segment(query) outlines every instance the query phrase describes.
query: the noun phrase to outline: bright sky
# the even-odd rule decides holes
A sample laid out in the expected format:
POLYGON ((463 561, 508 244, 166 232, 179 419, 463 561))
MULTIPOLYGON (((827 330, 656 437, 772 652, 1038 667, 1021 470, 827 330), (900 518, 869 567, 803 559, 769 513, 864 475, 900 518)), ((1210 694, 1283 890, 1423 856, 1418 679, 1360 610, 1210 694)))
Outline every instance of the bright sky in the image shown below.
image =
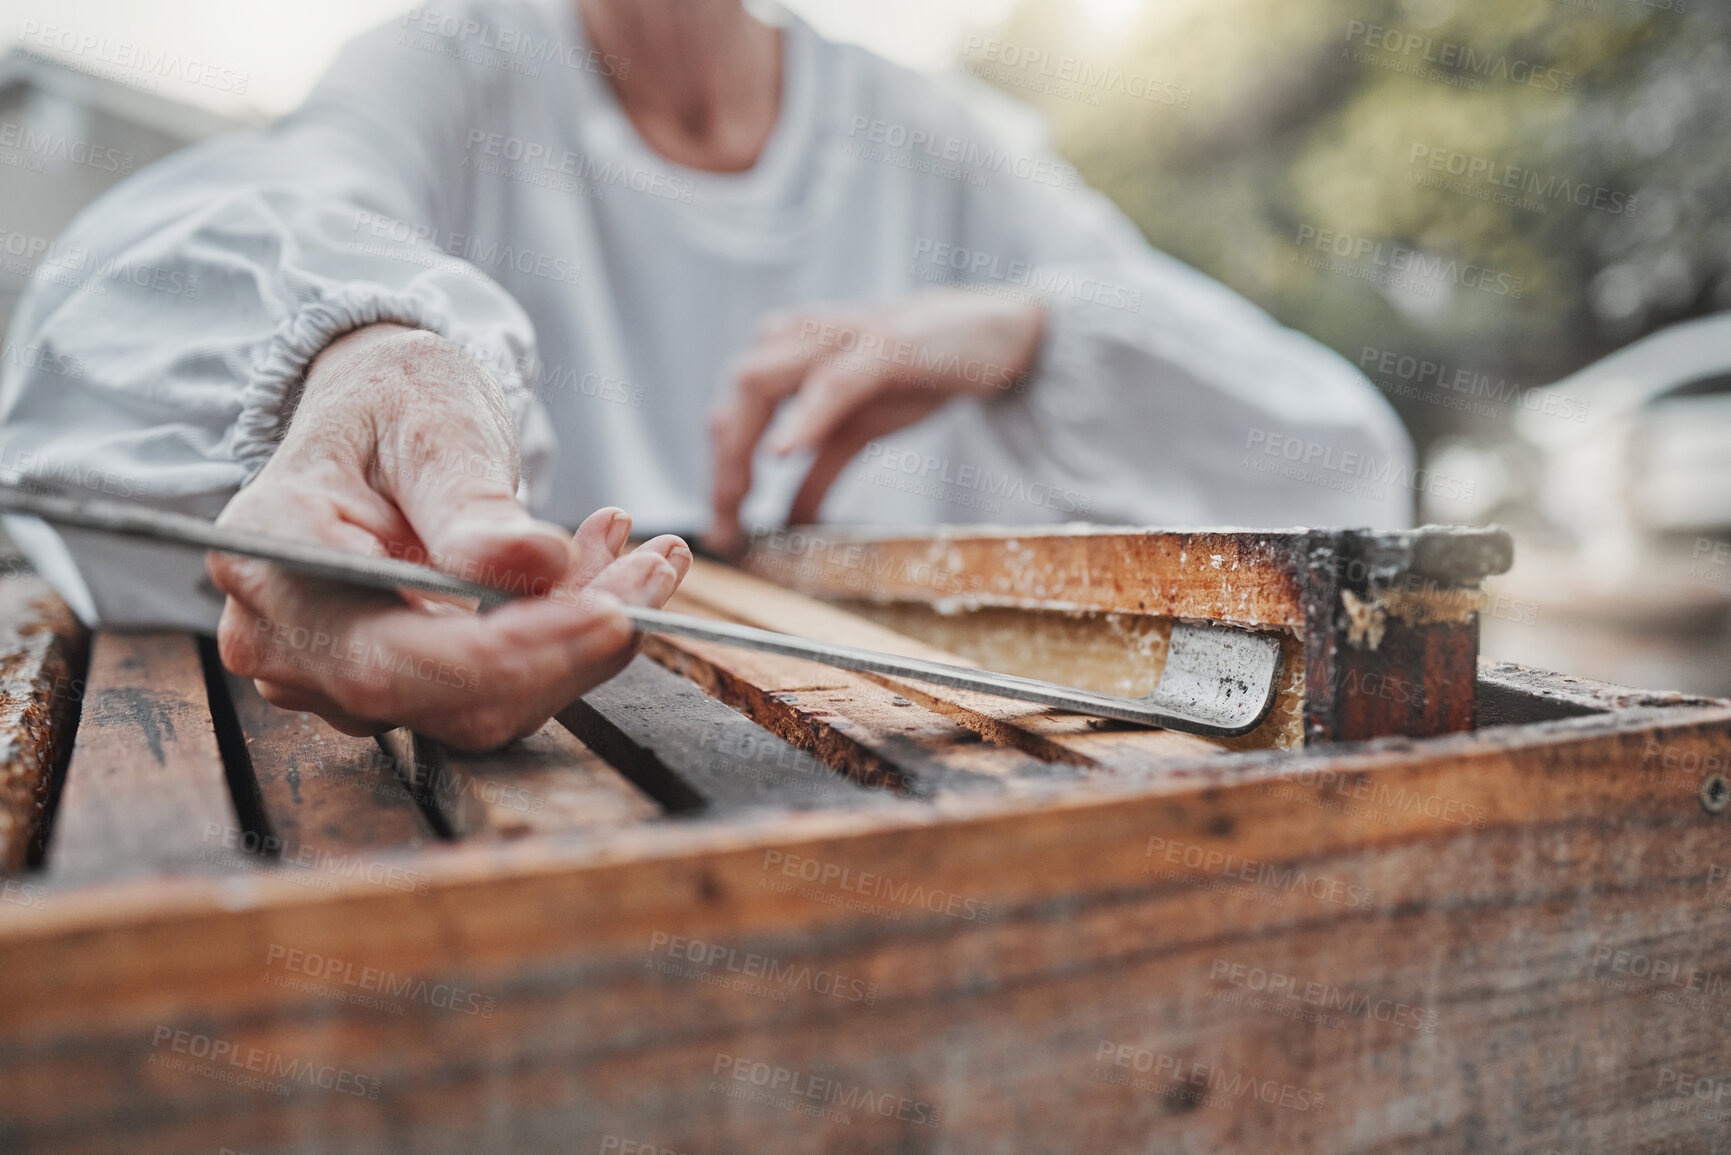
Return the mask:
MULTIPOLYGON (((273 116, 296 105, 345 40, 359 31, 405 11, 410 5, 394 0, 7 0, 8 15, 0 18, 0 52, 33 27, 39 36, 52 27, 62 43, 105 38, 103 45, 82 54, 88 63, 112 64, 137 50, 153 56, 175 52, 216 72, 212 85, 199 86, 177 76, 161 77, 155 90, 164 96, 227 112, 250 108, 273 116), (232 93, 238 76, 246 76, 244 98, 232 93)), ((913 67, 934 71, 952 61, 966 31, 994 26, 1012 10, 1017 0, 785 0, 786 4, 832 38, 859 43, 913 67)), ((1088 9, 1108 18, 1140 0, 1083 0, 1088 9)))

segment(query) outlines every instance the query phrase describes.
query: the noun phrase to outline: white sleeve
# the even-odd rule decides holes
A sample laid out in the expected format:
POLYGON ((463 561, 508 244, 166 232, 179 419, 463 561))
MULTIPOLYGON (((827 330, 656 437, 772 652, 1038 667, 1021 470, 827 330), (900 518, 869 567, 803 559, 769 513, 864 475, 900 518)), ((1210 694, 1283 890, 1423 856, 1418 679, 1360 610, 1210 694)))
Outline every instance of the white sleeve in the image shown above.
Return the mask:
MULTIPOLYGON (((442 54, 399 49, 393 25, 352 41, 301 109, 270 129, 228 135, 180 153, 118 185, 81 214, 43 260, 14 319, 11 340, 31 351, 0 376, 0 465, 80 491, 212 517, 269 459, 283 432, 285 403, 314 357, 336 337, 371 322, 392 321, 435 331, 469 348, 505 388, 523 431, 525 460, 551 446, 546 417, 519 375, 534 356, 534 332, 525 312, 500 285, 441 248, 465 211, 464 134, 487 82, 476 67, 442 54)), ((9 518, 15 537, 85 620, 114 627, 157 626, 213 630, 221 603, 203 580, 202 555, 64 532, 9 518)))
POLYGON ((1007 149, 1034 159, 969 191, 970 204, 961 228, 968 257, 949 264, 989 270, 981 290, 1047 302, 1046 334, 1035 372, 1024 394, 978 405, 978 419, 955 423, 963 457, 991 461, 1068 490, 1067 511, 1082 519, 1121 524, 1403 527, 1410 524, 1414 497, 1411 441, 1389 404, 1351 364, 1318 342, 1279 324, 1231 290, 1151 246, 1107 197, 1081 184, 1074 170, 1034 145, 1007 149))

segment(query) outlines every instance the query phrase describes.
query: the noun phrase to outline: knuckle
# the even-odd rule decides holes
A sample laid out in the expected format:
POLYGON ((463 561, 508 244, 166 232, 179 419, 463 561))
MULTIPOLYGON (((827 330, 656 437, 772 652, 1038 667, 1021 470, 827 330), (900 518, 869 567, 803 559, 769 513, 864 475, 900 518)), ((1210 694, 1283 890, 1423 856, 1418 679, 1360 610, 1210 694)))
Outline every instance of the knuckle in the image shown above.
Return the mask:
POLYGON ((260 667, 260 656, 253 630, 225 615, 218 632, 218 653, 223 666, 234 674, 245 677, 255 676, 260 667))

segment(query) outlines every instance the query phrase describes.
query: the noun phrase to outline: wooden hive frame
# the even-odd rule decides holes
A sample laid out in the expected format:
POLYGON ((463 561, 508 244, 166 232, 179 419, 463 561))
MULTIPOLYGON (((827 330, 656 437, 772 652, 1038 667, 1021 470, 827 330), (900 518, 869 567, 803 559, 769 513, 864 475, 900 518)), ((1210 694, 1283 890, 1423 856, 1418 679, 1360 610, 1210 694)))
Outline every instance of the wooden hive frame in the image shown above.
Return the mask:
MULTIPOLYGON (((38 802, 59 787, 49 838, 32 838, 30 813, 13 819, 33 869, 7 878, 0 908, 0 1150, 493 1151, 847 1151, 1703 1149, 1718 1141, 1711 1089, 1731 1065, 1721 975, 1731 973, 1723 769, 1731 752, 1731 703, 1625 691, 1479 660, 1475 729, 1439 736, 1232 752, 1198 738, 1112 727, 988 698, 891 685, 783 659, 670 640, 517 748, 477 757, 395 735, 388 751, 267 706, 215 666, 209 646, 177 635, 97 635, 83 669, 79 631, 39 585, 8 588, 20 648, 6 692, 78 717, 77 742, 13 755, 9 780, 38 802)), ((825 602, 776 595, 778 628, 931 650, 825 602)), ((750 621, 770 592, 746 575, 699 566, 681 608, 750 621)))
POLYGON ((1428 527, 1411 531, 1142 531, 1083 526, 1054 530, 953 530, 929 536, 874 536, 819 530, 780 531, 760 537, 741 565, 781 585, 832 601, 1010 673, 1070 680, 1113 693, 1146 693, 1152 686, 1172 619, 1209 620, 1280 632, 1285 642, 1285 679, 1271 719, 1236 746, 1284 746, 1405 734, 1414 737, 1461 731, 1471 727, 1482 579, 1509 569, 1513 544, 1503 531, 1428 527))

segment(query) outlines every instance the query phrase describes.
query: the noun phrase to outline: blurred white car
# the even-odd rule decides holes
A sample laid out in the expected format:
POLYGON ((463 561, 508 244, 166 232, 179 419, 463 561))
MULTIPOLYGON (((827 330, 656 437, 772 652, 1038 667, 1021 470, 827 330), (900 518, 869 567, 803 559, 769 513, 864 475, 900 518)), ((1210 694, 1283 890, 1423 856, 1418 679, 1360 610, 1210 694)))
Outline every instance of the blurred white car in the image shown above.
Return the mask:
MULTIPOLYGON (((1440 446, 1427 463, 1432 469, 1474 479, 1482 501, 1474 519, 1503 521, 1517 536, 1515 568, 1490 586, 1497 594, 1537 607, 1529 622, 1515 623, 1483 615, 1484 653, 1626 684, 1731 695, 1731 312, 1678 325, 1642 339, 1539 391, 1569 400, 1567 405, 1522 404, 1513 423, 1514 440, 1491 448, 1454 441, 1440 446)), ((1447 510, 1426 509, 1431 518, 1447 518, 1447 510)))

